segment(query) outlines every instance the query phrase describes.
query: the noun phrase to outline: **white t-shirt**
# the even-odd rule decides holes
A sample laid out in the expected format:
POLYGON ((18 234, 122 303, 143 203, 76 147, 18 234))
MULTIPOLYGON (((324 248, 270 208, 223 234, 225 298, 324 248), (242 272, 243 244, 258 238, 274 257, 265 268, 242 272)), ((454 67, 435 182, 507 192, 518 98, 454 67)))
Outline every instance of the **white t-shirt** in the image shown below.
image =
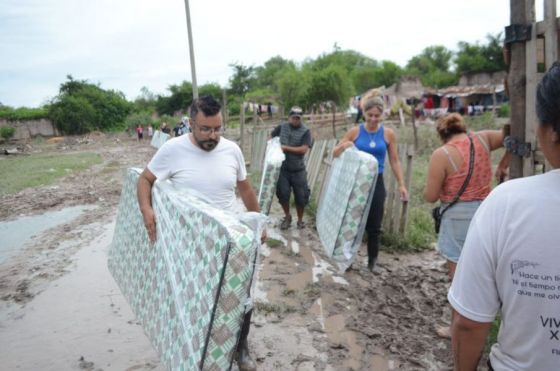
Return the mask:
POLYGON ((480 322, 492 322, 499 310, 502 320, 497 343, 492 347, 490 358, 494 370, 560 370, 560 170, 554 170, 542 175, 508 181, 494 190, 481 205, 472 220, 449 294, 447 298, 456 311, 468 319, 480 322))
POLYGON ((168 140, 156 153, 148 165, 148 169, 154 174, 159 181, 169 179, 174 186, 178 188, 186 187, 194 190, 202 195, 214 206, 228 210, 232 208, 235 200, 235 188, 238 181, 246 180, 246 171, 244 157, 238 145, 231 141, 222 137, 216 147, 211 151, 206 151, 191 142, 190 136, 193 134, 189 134, 168 140))

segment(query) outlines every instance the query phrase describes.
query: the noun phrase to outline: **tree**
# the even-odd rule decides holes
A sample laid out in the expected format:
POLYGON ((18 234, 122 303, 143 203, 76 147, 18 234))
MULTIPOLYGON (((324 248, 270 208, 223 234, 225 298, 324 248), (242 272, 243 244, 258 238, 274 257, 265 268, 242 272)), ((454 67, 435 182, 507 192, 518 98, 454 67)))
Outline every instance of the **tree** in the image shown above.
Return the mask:
POLYGON ((280 100, 285 107, 290 107, 296 105, 304 105, 306 99, 307 91, 309 88, 308 78, 301 71, 295 70, 287 70, 280 76, 278 81, 280 100))
POLYGON ((134 104, 134 108, 135 112, 148 111, 152 112, 156 110, 157 96, 152 92, 145 86, 140 89, 140 95, 135 99, 134 104))
POLYGON ((373 70, 373 74, 372 78, 375 84, 369 87, 371 88, 380 86, 384 86, 388 87, 398 82, 403 74, 402 68, 395 63, 390 61, 385 60, 381 64, 373 70))
POLYGON ((286 70, 295 70, 296 66, 294 62, 284 59, 280 56, 275 56, 266 61, 263 66, 260 66, 255 69, 255 74, 256 78, 255 83, 255 87, 262 90, 271 92, 271 94, 277 93, 279 91, 278 86, 278 79, 286 70))
POLYGON ((256 80, 255 73, 255 68, 252 66, 247 67, 240 64, 235 64, 230 64, 234 71, 234 74, 230 77, 229 81, 230 85, 230 90, 231 94, 242 97, 244 97, 247 92, 253 88, 256 80))
POLYGON ((192 86, 191 82, 184 81, 179 85, 170 85, 168 88, 171 96, 158 96, 156 103, 156 109, 159 115, 167 114, 168 115, 173 115, 178 112, 183 112, 187 111, 191 104, 193 99, 192 86))
POLYGON ((423 85, 438 88, 451 85, 456 84, 458 80, 457 75, 450 70, 451 66, 451 61, 454 53, 443 46, 429 46, 422 51, 422 53, 410 59, 406 67, 406 73, 410 75, 419 77, 421 80, 423 85))
POLYGON ((336 65, 331 65, 322 70, 312 72, 306 101, 307 105, 323 102, 331 101, 338 105, 346 105, 350 96, 352 95, 352 88, 348 74, 342 66, 336 65))
POLYGON ((370 66, 375 67, 379 64, 374 60, 358 52, 351 50, 340 50, 335 43, 334 51, 330 53, 321 55, 314 61, 307 62, 314 71, 322 70, 333 65, 341 66, 349 75, 354 69, 366 66, 370 66))
POLYGON ((455 59, 455 63, 457 67, 457 72, 459 75, 467 73, 493 72, 506 70, 506 66, 503 57, 502 47, 503 43, 502 33, 495 35, 487 34, 487 45, 481 45, 477 43, 472 44, 467 42, 459 42, 458 45, 459 50, 458 51, 455 59))
POLYGON ((59 93, 53 100, 48 112, 49 117, 57 128, 64 133, 71 134, 82 134, 94 130, 106 130, 117 127, 123 123, 126 117, 133 107, 125 98, 123 93, 117 91, 101 89, 98 85, 91 84, 85 80, 74 80, 72 76, 67 76, 68 81, 60 85, 59 93))

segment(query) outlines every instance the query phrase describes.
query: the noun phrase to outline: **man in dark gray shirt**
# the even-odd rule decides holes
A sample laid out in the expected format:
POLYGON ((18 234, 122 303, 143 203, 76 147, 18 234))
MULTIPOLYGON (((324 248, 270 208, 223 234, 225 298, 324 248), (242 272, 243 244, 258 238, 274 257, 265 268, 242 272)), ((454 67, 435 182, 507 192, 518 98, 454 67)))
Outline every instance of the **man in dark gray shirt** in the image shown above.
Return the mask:
POLYGON ((305 227, 303 220, 304 207, 309 203, 310 192, 307 181, 307 176, 304 161, 304 156, 311 146, 311 135, 309 130, 302 122, 301 118, 303 114, 303 110, 299 107, 292 107, 289 114, 288 122, 279 125, 271 132, 271 137, 280 137, 281 148, 285 154, 286 158, 282 165, 277 185, 276 193, 285 214, 285 216, 281 224, 281 229, 285 230, 289 228, 291 224, 292 218, 290 213, 289 202, 292 190, 294 194, 297 215, 298 219, 297 223, 297 227, 301 229, 305 227))

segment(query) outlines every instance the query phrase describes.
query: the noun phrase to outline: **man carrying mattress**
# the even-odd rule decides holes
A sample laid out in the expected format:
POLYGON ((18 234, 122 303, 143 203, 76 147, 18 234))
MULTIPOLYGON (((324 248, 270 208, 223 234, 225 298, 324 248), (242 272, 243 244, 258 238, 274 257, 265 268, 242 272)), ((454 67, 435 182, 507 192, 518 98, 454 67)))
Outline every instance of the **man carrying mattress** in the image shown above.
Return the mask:
POLYGON ((271 137, 280 137, 281 148, 285 154, 286 158, 282 164, 277 185, 276 193, 285 215, 280 227, 283 231, 290 227, 292 220, 289 205, 290 196, 293 189, 295 201, 297 217, 297 226, 300 230, 305 227, 303 220, 304 209, 309 201, 310 192, 307 181, 307 176, 304 161, 304 156, 311 146, 311 135, 309 130, 306 126, 302 124, 301 119, 303 112, 300 107, 292 107, 289 114, 288 122, 277 126, 271 133, 271 137))
MULTIPOLYGON (((215 207, 226 210, 231 210, 235 202, 235 187, 248 211, 260 212, 256 195, 246 176, 245 161, 239 146, 230 140, 220 137, 223 132, 221 106, 212 96, 204 96, 195 100, 190 109, 191 124, 192 132, 169 140, 159 149, 140 176, 137 191, 139 204, 149 238, 153 243, 156 239, 156 221, 151 199, 151 190, 156 179, 160 180, 169 179, 175 187, 186 187, 196 191, 215 207)), ((245 315, 237 351, 237 362, 240 370, 256 370, 256 365, 249 355, 247 339, 252 310, 245 315)))

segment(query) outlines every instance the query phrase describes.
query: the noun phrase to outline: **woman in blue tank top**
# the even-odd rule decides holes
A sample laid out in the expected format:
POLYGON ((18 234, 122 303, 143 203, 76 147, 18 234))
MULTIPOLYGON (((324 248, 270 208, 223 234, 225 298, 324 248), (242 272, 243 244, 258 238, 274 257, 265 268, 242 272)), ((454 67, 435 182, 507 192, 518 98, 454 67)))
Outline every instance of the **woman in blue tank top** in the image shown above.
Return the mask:
POLYGON ((347 148, 354 146, 360 150, 374 156, 378 162, 378 175, 371 206, 367 220, 366 229, 368 236, 368 269, 373 270, 375 266, 379 249, 379 240, 384 209, 386 194, 383 177, 385 158, 388 154, 390 165, 399 186, 400 199, 404 201, 408 201, 408 192, 405 186, 402 169, 397 151, 397 144, 395 132, 390 128, 385 128, 382 122, 384 103, 377 90, 373 90, 362 98, 360 103, 364 114, 365 122, 356 127, 349 129, 340 142, 334 149, 333 154, 336 158, 347 148))

